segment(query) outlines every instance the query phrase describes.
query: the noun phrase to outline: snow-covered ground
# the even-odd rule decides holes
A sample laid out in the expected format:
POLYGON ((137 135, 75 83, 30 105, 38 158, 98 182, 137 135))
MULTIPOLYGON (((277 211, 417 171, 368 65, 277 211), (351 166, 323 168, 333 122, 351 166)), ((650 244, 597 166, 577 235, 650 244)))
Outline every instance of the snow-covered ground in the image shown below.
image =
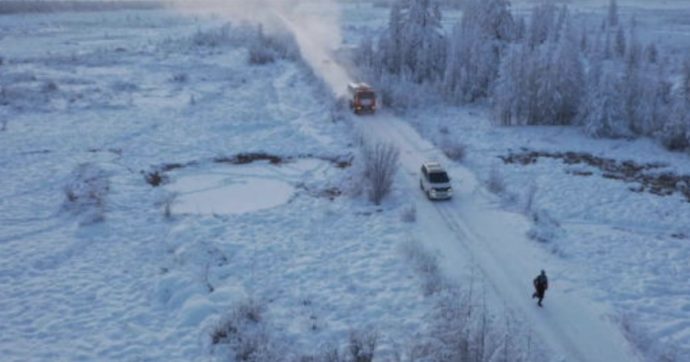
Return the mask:
MULTIPOLYGON (((503 342, 512 331, 517 344, 529 340, 538 346, 517 346, 516 359, 536 360, 629 361, 644 355, 648 360, 690 359, 690 292, 687 288, 690 227, 690 203, 679 193, 664 197, 634 190, 640 185, 610 178, 595 166, 566 164, 559 158, 541 157, 533 164, 505 163, 498 157, 527 152, 577 152, 641 164, 664 164, 650 171, 690 174, 688 155, 668 153, 651 141, 594 140, 568 128, 496 128, 483 108, 428 108, 397 116, 385 111, 375 116, 334 121, 327 92, 303 63, 284 59, 265 65, 249 65, 246 35, 220 17, 186 16, 170 11, 125 11, 110 13, 0 16, 0 87, 0 322, 0 354, 3 360, 228 360, 228 351, 213 342, 219 326, 239 303, 255 302, 268 339, 284 361, 346 348, 353 332, 378 334, 377 359, 392 360, 429 336, 440 297, 425 290, 425 266, 416 268, 407 248, 417 241, 437 259, 444 277, 463 288, 477 288, 493 319, 503 314, 520 326, 503 330, 503 342), (349 165, 361 136, 391 142, 401 149, 401 167, 392 196, 381 206, 371 206, 353 185, 358 167, 349 165), (448 166, 458 194, 450 203, 429 203, 417 188, 417 170, 422 160, 438 159, 448 166), (530 281, 543 267, 552 279, 543 310, 532 305, 530 281), (462 164, 449 161, 438 149, 454 143, 467 145, 467 158, 462 164), (493 177, 504 183, 506 191, 490 194, 484 181, 493 177), (537 224, 530 214, 549 221, 537 224), (530 239, 536 232, 545 242, 530 239)), ((386 21, 387 11, 363 3, 343 6, 345 41, 351 44, 386 21)))
POLYGON ((60 360, 204 360, 226 357, 212 345, 212 331, 237 303, 251 299, 260 304, 273 338, 288 359, 346 345, 351 331, 377 330, 382 357, 423 330, 429 309, 416 274, 406 263, 400 245, 410 226, 399 222, 398 202, 388 203, 384 212, 361 199, 345 196, 353 139, 348 124, 332 122, 328 99, 303 65, 286 60, 263 66, 248 65, 246 47, 220 19, 182 16, 171 11, 1 16, 3 99, 0 120, 7 122, 0 134, 0 331, 0 354, 3 361, 60 360), (253 152, 282 157, 282 161, 231 162, 236 154, 253 152))
POLYGON ((581 298, 579 280, 568 280, 562 277, 572 266, 557 260, 526 238, 529 221, 518 213, 502 210, 501 204, 492 197, 469 169, 451 163, 437 148, 422 139, 410 126, 394 116, 383 114, 378 116, 374 124, 366 127, 376 138, 396 144, 400 148, 402 169, 406 174, 406 188, 411 191, 419 216, 417 237, 432 249, 444 256, 446 273, 460 280, 468 280, 467 271, 475 267, 491 302, 504 307, 537 336, 537 340, 547 345, 551 360, 612 361, 636 360, 635 353, 611 320, 605 303, 597 303, 581 298), (448 165, 455 189, 453 201, 431 204, 422 193, 417 191, 417 167, 427 160, 436 160, 448 165), (528 298, 531 280, 528 276, 541 268, 548 269, 552 279, 546 310, 541 310, 528 298))
MULTIPOLYGON (((670 196, 660 196, 647 192, 634 192, 641 185, 604 177, 605 171, 585 163, 569 164, 560 159, 540 158, 533 164, 504 164, 500 157, 529 150, 557 153, 573 152, 590 154, 620 161, 633 161, 640 164, 662 163, 668 165, 651 173, 668 171, 686 175, 690 174, 690 160, 687 155, 670 153, 650 140, 629 141, 593 140, 574 128, 500 128, 490 125, 489 116, 477 109, 448 109, 441 112, 415 112, 406 118, 428 138, 440 145, 461 144, 466 146, 467 158, 463 164, 474 172, 485 185, 496 176, 505 187, 497 208, 523 214, 527 204, 543 218, 548 218, 546 225, 515 229, 516 234, 528 235, 530 230, 548 233, 546 241, 531 241, 553 256, 537 261, 532 269, 546 268, 550 275, 554 294, 561 291, 582 297, 591 304, 609 305, 612 309, 606 317, 618 324, 628 338, 653 361, 663 355, 683 360, 688 357, 688 320, 687 305, 690 292, 687 288, 690 228, 690 202, 678 192, 670 196)), ((516 264, 525 260, 515 252, 516 264)), ((465 181, 461 178, 458 182, 461 186, 465 181)), ((465 218, 472 220, 471 213, 465 218)))
MULTIPOLYGON (((688 307, 690 292, 687 288, 690 226, 690 201, 678 190, 669 196, 651 194, 649 185, 616 179, 606 170, 584 162, 568 163, 563 158, 537 157, 533 164, 504 163, 500 157, 535 152, 552 154, 565 153, 590 154, 601 159, 610 159, 619 164, 629 161, 641 166, 653 166, 643 174, 651 177, 669 173, 689 177, 690 159, 687 154, 669 152, 652 140, 593 140, 574 128, 551 127, 501 128, 491 124, 491 115, 483 105, 465 108, 443 107, 431 104, 396 117, 410 123, 424 137, 440 148, 463 145, 467 154, 463 167, 450 163, 451 171, 467 168, 489 189, 489 182, 498 179, 507 190, 500 192, 500 205, 491 205, 487 208, 540 217, 545 223, 514 232, 549 240, 548 242, 530 241, 553 255, 532 265, 535 274, 543 267, 550 271, 555 287, 584 298, 588 303, 611 307, 603 315, 617 324, 628 339, 650 360, 690 360, 690 329, 688 307)), ((690 11, 687 1, 650 2, 640 1, 618 1, 624 21, 636 16, 640 37, 673 52, 689 52, 690 36, 685 19, 690 11)), ((363 33, 377 34, 387 19, 383 16, 378 23, 360 8, 348 7, 349 12, 361 11, 362 16, 349 15, 350 23, 345 39, 356 43, 363 33)), ((569 2, 577 15, 595 23, 606 10, 605 2, 569 2)), ((534 2, 514 2, 514 9, 528 9, 534 2)), ((486 228, 498 228, 499 238, 512 240, 499 232, 507 231, 496 222, 486 228)), ((462 218, 471 225, 472 215, 481 214, 472 209, 462 218)), ((515 260, 506 263, 523 264, 524 258, 515 252, 515 260)), ((450 161, 422 148, 430 157, 450 161)), ((405 148, 409 140, 395 140, 405 148)), ((689 189, 680 180, 677 189, 689 189)), ((456 183, 461 186, 466 180, 460 176, 456 183)))

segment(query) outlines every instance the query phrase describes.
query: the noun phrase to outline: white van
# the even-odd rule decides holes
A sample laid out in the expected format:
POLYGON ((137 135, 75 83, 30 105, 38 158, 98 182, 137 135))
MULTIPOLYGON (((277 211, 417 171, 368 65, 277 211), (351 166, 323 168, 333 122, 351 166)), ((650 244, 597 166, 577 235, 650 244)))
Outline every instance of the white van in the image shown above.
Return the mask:
POLYGON ((420 186, 421 190, 426 194, 428 198, 433 200, 450 199, 453 193, 450 178, 447 173, 439 163, 429 162, 421 165, 420 186))

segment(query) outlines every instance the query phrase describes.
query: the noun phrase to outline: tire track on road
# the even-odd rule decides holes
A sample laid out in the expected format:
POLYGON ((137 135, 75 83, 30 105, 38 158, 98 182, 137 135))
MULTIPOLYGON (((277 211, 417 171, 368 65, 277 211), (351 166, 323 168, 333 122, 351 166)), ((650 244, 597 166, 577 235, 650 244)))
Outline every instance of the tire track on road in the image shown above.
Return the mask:
MULTIPOLYGON (((467 261, 479 270, 495 295, 506 309, 528 323, 532 328, 558 357, 550 360, 573 361, 628 361, 636 359, 628 348, 616 344, 626 343, 618 329, 606 327, 607 323, 596 317, 596 311, 592 316, 582 315, 582 320, 578 319, 577 312, 590 313, 588 309, 577 302, 564 301, 568 296, 552 294, 552 299, 562 299, 558 302, 566 306, 556 306, 546 310, 531 310, 532 301, 527 299, 525 290, 531 291, 529 281, 518 279, 523 274, 524 265, 513 265, 506 257, 510 256, 511 248, 521 248, 520 240, 513 238, 500 244, 507 249, 497 252, 494 242, 489 242, 471 228, 469 224, 459 216, 462 211, 457 203, 462 197, 470 206, 477 205, 476 195, 456 193, 455 202, 445 203, 434 203, 431 208, 418 203, 427 201, 420 196, 416 199, 417 206, 433 211, 429 217, 439 219, 448 231, 444 239, 465 251, 467 261), (558 315, 559 311, 566 309, 568 304, 577 308, 575 312, 558 315), (604 340, 598 340, 596 336, 605 336, 608 332, 618 333, 604 340), (591 326, 602 327, 600 331, 593 331, 593 336, 587 335, 591 326)), ((428 154, 434 151, 434 156, 444 163, 451 164, 439 150, 433 147, 428 149, 421 146, 423 139, 415 140, 406 131, 413 132, 408 125, 390 115, 384 113, 376 116, 366 123, 352 120, 356 127, 364 134, 379 140, 395 144, 401 150, 401 162, 405 173, 406 187, 416 193, 416 167, 426 160, 428 154)))

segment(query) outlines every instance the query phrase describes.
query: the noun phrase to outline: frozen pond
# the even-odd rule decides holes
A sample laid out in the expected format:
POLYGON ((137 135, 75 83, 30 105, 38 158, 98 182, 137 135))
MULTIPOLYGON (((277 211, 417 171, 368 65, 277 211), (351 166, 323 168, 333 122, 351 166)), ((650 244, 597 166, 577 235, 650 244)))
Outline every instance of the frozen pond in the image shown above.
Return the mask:
POLYGON ((276 207, 287 202, 294 192, 294 188, 286 182, 276 180, 257 178, 246 178, 238 180, 233 177, 222 177, 212 174, 191 176, 180 179, 176 184, 171 185, 169 189, 179 194, 172 207, 172 212, 176 214, 200 214, 204 215, 221 214, 239 214, 276 207))
POLYGON ((264 162, 245 165, 224 166, 219 165, 214 168, 199 170, 187 170, 175 176, 172 183, 166 186, 167 190, 176 194, 171 210, 173 214, 197 214, 202 215, 225 214, 240 214, 273 208, 288 202, 295 192, 294 181, 306 173, 325 166, 325 162, 312 160, 301 160, 297 162, 278 165, 272 165, 264 162))

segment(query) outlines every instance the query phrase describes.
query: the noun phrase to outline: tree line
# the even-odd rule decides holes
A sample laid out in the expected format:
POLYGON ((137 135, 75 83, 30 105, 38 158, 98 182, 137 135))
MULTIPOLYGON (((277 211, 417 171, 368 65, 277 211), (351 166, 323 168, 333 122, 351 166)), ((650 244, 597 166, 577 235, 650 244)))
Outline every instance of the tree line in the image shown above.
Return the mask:
POLYGON ((640 40, 637 19, 621 20, 616 0, 610 0, 608 9, 595 29, 577 20, 568 7, 543 2, 534 6, 529 15, 519 16, 512 12, 510 0, 469 0, 465 2, 462 19, 449 31, 443 30, 441 6, 436 0, 399 0, 392 4, 387 25, 379 36, 364 38, 358 49, 355 60, 363 74, 380 88, 385 102, 395 107, 415 106, 415 100, 431 101, 434 96, 450 104, 489 103, 495 122, 504 125, 578 125, 594 137, 631 138, 645 136, 657 138, 671 150, 690 150, 690 58, 663 52, 654 42, 645 44, 640 40))

